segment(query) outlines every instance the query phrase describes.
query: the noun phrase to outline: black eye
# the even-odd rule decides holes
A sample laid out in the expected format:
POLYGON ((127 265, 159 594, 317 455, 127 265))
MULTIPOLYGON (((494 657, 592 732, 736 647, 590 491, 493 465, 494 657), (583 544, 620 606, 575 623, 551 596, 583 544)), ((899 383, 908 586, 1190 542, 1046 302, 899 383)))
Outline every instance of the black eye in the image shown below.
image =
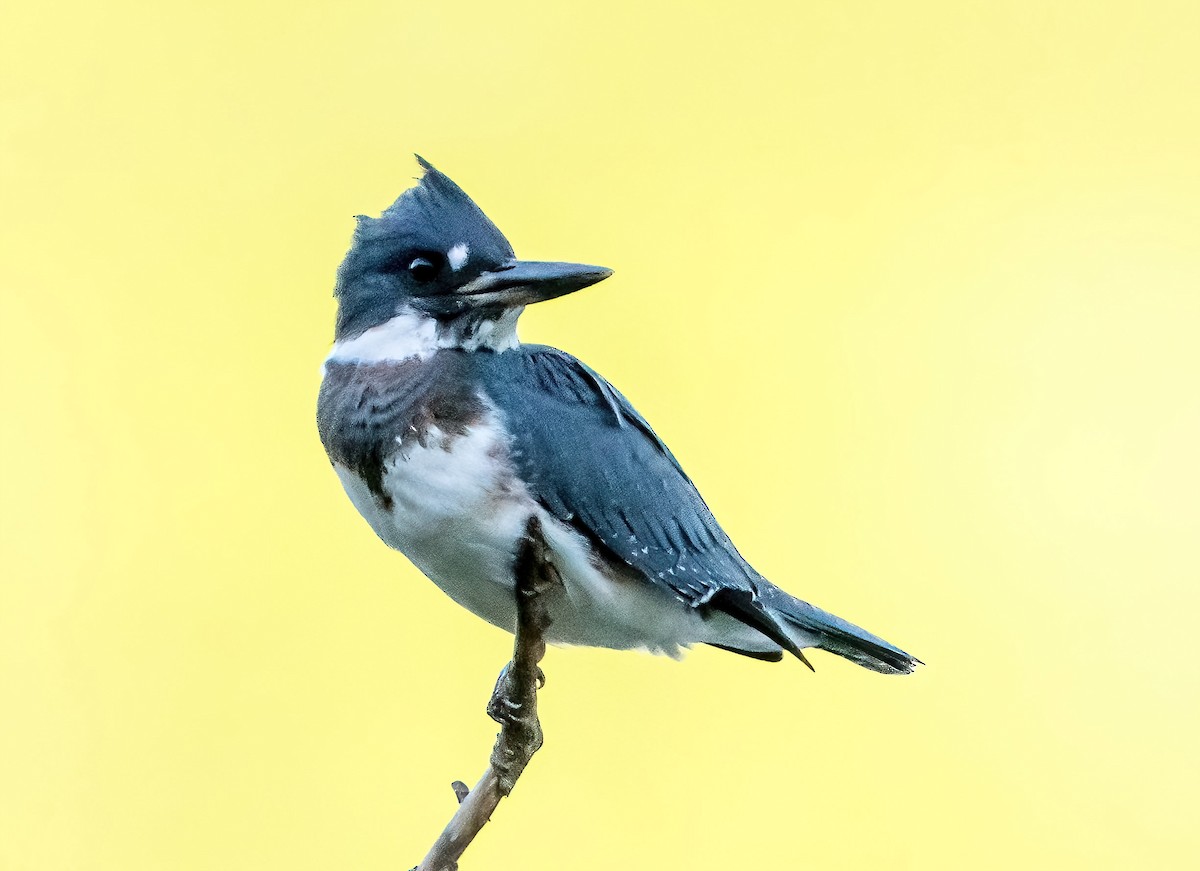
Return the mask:
POLYGON ((440 257, 433 254, 425 254, 414 257, 407 265, 407 269, 414 280, 424 283, 434 280, 438 275, 441 269, 440 257))

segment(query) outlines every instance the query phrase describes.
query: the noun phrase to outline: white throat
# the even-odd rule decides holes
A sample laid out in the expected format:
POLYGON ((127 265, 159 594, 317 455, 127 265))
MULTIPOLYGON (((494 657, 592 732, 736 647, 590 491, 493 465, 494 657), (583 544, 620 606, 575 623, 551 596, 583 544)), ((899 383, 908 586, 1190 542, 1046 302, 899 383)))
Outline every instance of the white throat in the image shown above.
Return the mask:
POLYGON ((439 350, 452 348, 471 351, 483 349, 497 352, 514 349, 520 345, 516 330, 517 322, 523 307, 505 310, 499 317, 486 317, 477 312, 469 312, 449 322, 440 322, 428 315, 405 308, 387 321, 356 336, 336 342, 326 362, 365 363, 408 360, 413 358, 426 359, 439 350))

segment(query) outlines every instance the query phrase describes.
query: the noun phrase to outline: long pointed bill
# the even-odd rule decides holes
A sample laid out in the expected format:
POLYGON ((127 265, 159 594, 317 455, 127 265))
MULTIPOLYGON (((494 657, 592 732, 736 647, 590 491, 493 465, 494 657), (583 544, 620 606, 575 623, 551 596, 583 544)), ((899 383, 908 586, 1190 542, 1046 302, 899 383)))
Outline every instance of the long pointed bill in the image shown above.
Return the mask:
POLYGON ((603 267, 570 263, 513 260, 499 268, 482 274, 456 291, 453 296, 469 301, 472 307, 495 305, 509 307, 532 304, 562 296, 592 285, 610 276, 613 271, 603 267))

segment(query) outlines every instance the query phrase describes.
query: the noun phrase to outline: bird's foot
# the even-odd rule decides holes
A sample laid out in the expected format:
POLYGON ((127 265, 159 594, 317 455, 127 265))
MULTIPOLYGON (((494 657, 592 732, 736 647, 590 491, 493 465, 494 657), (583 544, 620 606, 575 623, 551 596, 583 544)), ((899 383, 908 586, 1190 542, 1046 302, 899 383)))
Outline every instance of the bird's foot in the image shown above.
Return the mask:
POLYGON ((537 713, 536 690, 546 682, 540 667, 534 666, 532 675, 523 673, 510 662, 502 670, 487 708, 488 716, 500 724, 502 728, 491 757, 491 763, 497 772, 501 794, 509 794, 524 768, 543 743, 543 736, 537 713))
POLYGON ((513 668, 513 662, 509 661, 502 669, 495 683, 494 689, 487 705, 487 713, 490 718, 502 725, 507 721, 507 713, 512 695, 510 676, 513 668))

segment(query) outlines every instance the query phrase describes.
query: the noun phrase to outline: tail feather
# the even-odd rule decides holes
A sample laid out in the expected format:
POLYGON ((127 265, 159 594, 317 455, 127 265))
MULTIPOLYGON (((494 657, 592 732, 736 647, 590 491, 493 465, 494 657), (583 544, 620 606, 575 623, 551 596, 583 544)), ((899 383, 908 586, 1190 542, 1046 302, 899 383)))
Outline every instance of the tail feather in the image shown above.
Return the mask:
POLYGON ((913 672, 917 665, 923 664, 920 660, 886 641, 847 621, 808 603, 794 598, 781 590, 775 588, 763 597, 766 608, 773 613, 785 630, 793 629, 789 634, 805 641, 800 646, 814 646, 843 657, 864 667, 885 674, 905 674, 913 672))

